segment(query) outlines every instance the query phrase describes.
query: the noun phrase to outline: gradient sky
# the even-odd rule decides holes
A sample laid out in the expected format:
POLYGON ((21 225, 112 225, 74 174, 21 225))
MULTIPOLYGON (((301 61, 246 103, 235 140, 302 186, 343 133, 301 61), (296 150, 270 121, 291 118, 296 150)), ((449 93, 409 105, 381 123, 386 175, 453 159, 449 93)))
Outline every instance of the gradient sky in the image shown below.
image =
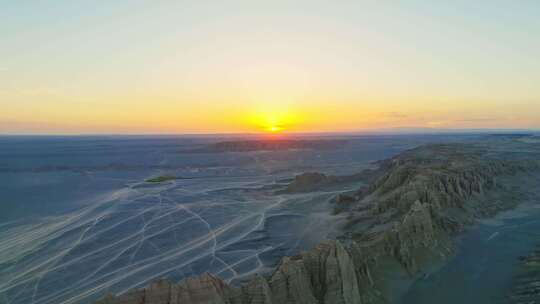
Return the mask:
POLYGON ((540 1, 535 1, 202 1, 49 1, 0 1, 0 133, 193 133, 260 132, 273 126, 291 131, 355 131, 396 128, 540 128, 540 1))

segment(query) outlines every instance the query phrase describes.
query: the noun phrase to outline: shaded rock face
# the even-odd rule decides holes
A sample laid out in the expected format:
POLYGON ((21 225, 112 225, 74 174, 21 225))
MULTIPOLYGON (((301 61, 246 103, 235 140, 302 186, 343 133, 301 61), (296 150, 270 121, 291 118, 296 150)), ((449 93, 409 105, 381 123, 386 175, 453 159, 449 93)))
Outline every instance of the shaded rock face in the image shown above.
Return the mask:
MULTIPOLYGON (((199 277, 186 279, 177 284, 161 281, 156 282, 147 288, 116 297, 110 295, 97 303, 104 304, 181 304, 216 303, 239 304, 285 304, 292 303, 319 304, 379 303, 385 302, 381 280, 377 278, 381 260, 394 260, 408 273, 413 274, 421 270, 424 262, 419 252, 432 252, 443 257, 451 252, 445 241, 453 234, 463 229, 477 218, 492 215, 499 211, 513 207, 514 202, 495 202, 482 199, 484 192, 503 186, 497 183, 497 177, 539 170, 538 160, 510 161, 500 157, 481 146, 467 146, 454 144, 426 146, 408 151, 381 164, 380 169, 373 176, 379 177, 368 186, 353 195, 339 197, 334 201, 348 204, 349 222, 345 227, 343 241, 328 241, 298 255, 284 258, 270 277, 256 277, 241 288, 231 287, 212 275, 206 274, 199 277)), ((295 190, 309 188, 305 185, 315 185, 328 182, 328 176, 316 173, 308 173, 297 177, 293 183, 295 190)))
MULTIPOLYGON (((411 274, 420 270, 422 261, 418 257, 417 250, 435 250, 442 245, 441 241, 462 230, 477 218, 495 215, 499 211, 515 207, 516 201, 492 201, 483 199, 485 192, 503 187, 497 183, 497 177, 514 175, 539 170, 539 161, 529 159, 509 160, 482 146, 451 144, 453 145, 430 145, 407 151, 381 164, 381 172, 380 177, 360 192, 360 197, 354 202, 349 215, 349 223, 346 228, 355 242, 370 249, 371 254, 378 256, 384 255, 394 258, 411 274)), ((440 249, 439 255, 448 253, 445 247, 440 249)))

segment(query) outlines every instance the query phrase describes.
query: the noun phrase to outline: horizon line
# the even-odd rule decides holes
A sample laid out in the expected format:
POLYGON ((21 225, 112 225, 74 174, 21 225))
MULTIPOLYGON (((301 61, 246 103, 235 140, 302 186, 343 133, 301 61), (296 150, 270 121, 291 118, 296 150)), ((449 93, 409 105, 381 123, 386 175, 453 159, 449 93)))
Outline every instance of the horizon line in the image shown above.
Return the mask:
POLYGON ((62 137, 93 136, 206 136, 271 136, 304 135, 407 135, 411 134, 418 135, 424 134, 429 135, 434 134, 473 133, 482 133, 501 132, 505 133, 524 132, 530 132, 535 133, 540 132, 540 128, 408 128, 375 129, 352 131, 311 131, 297 132, 293 131, 289 132, 286 131, 277 133, 263 132, 209 132, 207 133, 203 132, 199 133, 195 132, 177 133, 112 133, 61 133, 27 133, 23 132, 19 133, 0 133, 0 137, 14 137, 18 136, 39 137, 55 136, 62 137))

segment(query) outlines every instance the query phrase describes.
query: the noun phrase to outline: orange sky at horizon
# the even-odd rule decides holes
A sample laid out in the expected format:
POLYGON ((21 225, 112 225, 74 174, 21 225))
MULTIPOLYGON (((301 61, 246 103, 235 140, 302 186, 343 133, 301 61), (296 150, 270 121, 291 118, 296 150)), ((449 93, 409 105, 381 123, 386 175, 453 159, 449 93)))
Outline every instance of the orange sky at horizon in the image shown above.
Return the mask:
POLYGON ((435 109, 426 105, 410 103, 405 109, 395 106, 387 108, 385 104, 369 103, 335 103, 330 102, 303 106, 280 105, 276 106, 248 106, 244 108, 228 109, 228 105, 217 103, 199 103, 187 113, 183 111, 183 105, 173 103, 157 106, 152 102, 149 106, 145 103, 137 104, 128 109, 114 108, 114 103, 104 104, 105 109, 88 105, 60 105, 56 108, 50 103, 44 108, 34 110, 43 116, 49 118, 53 117, 52 121, 24 121, 24 116, 17 112, 22 121, 0 122, 0 133, 5 130, 14 134, 160 134, 254 133, 279 132, 289 133, 348 132, 375 131, 383 129, 404 128, 448 129, 529 129, 540 128, 537 118, 540 109, 534 109, 528 103, 503 105, 498 105, 498 111, 487 116, 481 116, 474 114, 482 109, 485 105, 470 103, 455 110, 450 102, 435 109), (518 110, 525 113, 518 116, 507 115, 518 110))

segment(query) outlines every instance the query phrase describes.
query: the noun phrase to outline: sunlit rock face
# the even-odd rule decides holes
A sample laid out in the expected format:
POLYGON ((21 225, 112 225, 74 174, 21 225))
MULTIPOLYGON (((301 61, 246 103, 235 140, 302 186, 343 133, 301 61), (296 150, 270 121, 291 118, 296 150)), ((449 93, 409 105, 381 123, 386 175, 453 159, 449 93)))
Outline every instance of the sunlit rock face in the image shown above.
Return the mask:
POLYGON ((172 284, 166 281, 159 281, 143 290, 135 291, 118 297, 108 296, 97 303, 101 304, 140 303, 164 304, 197 303, 215 303, 248 304, 262 303, 266 304, 279 303, 302 303, 306 304, 317 303, 341 303, 346 304, 361 303, 362 296, 367 294, 366 290, 361 290, 362 284, 358 284, 359 279, 364 280, 364 276, 358 273, 350 252, 340 242, 329 242, 318 245, 314 249, 296 256, 284 258, 278 268, 269 278, 257 277, 244 286, 239 288, 229 287, 221 280, 208 274, 195 278, 189 278, 177 284, 172 284))
MULTIPOLYGON (((351 194, 333 199, 334 203, 346 202, 349 206, 347 213, 348 223, 342 228, 344 233, 340 240, 321 243, 312 249, 290 257, 284 257, 279 265, 272 274, 264 277, 259 276, 240 287, 230 287, 217 278, 207 275, 185 280, 176 285, 162 284, 164 291, 158 294, 169 295, 169 303, 180 303, 171 291, 186 288, 185 294, 200 295, 187 298, 182 303, 280 303, 379 303, 386 302, 384 276, 381 271, 387 261, 393 261, 406 273, 413 275, 421 271, 425 264, 425 256, 434 256, 444 260, 453 250, 450 237, 474 222, 477 218, 491 216, 502 210, 514 207, 518 202, 510 200, 500 201, 486 199, 486 193, 501 191, 514 191, 497 182, 499 178, 513 176, 526 178, 528 174, 536 174, 540 169, 537 159, 513 159, 487 145, 429 145, 412 150, 380 163, 380 167, 371 184, 351 194)), ((325 175, 309 173, 295 179, 291 185, 324 184, 328 179, 325 175)), ((132 294, 105 298, 102 303, 139 303, 140 298, 133 298, 132 294)), ((150 287, 138 292, 145 294, 155 292, 155 287, 150 287)), ((161 303, 146 298, 142 303, 147 304, 161 303)))

